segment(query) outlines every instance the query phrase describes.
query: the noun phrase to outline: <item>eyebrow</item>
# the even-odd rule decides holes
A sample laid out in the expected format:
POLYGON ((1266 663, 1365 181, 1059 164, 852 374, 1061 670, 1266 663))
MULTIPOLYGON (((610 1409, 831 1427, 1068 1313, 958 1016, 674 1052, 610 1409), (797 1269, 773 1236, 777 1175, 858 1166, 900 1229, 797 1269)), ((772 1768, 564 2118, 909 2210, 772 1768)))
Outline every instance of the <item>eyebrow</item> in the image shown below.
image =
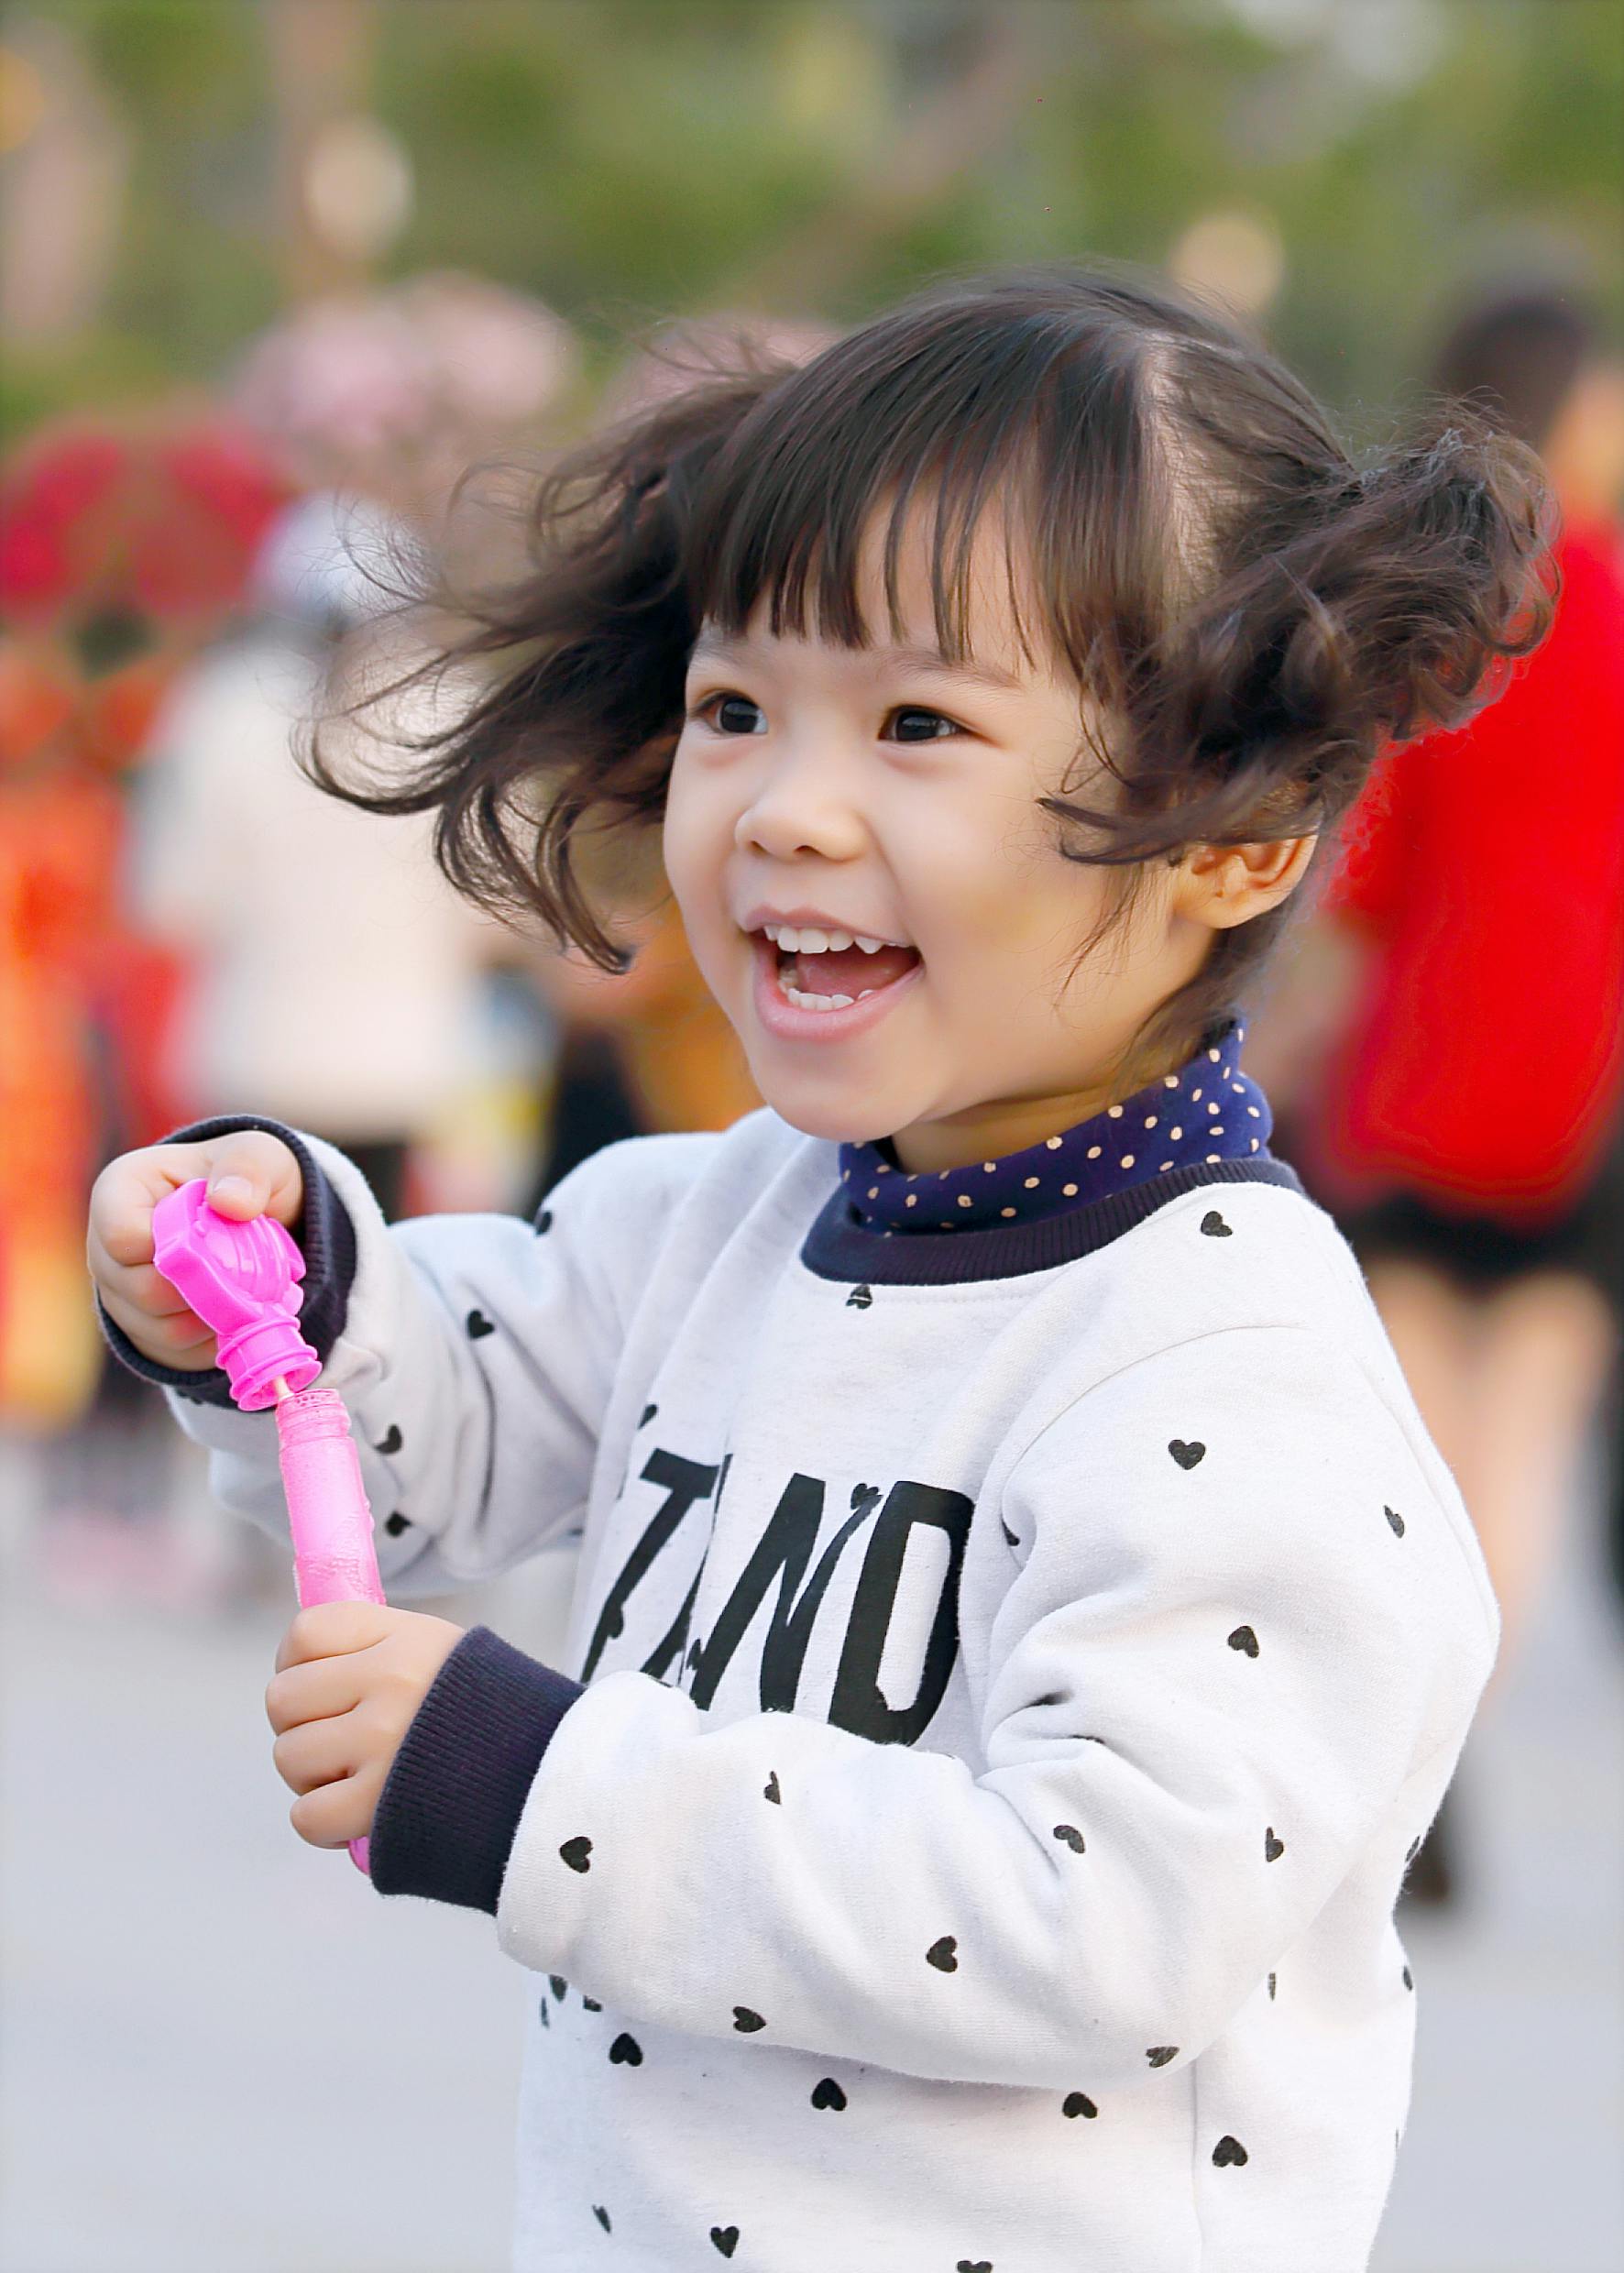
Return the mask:
MULTIPOLYGON (((921 647, 892 647, 855 652, 870 653, 877 663, 937 676, 967 681, 1002 691, 1025 691, 1025 681, 991 664, 954 664, 938 651, 921 647)), ((753 651, 750 642, 702 633, 691 650, 691 661, 717 658, 747 659, 753 651)))

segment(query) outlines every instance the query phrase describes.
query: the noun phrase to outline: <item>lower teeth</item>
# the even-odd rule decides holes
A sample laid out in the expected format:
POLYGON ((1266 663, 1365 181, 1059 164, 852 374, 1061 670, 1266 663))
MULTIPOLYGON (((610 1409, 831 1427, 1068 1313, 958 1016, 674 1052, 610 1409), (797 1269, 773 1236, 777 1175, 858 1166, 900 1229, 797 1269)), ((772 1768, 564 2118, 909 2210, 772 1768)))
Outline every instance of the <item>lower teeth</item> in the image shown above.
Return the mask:
POLYGON ((861 990, 856 998, 844 994, 828 995, 805 992, 781 982, 781 990, 793 1004, 801 1008, 813 1011, 828 1011, 851 1005, 854 1000, 865 999, 878 990, 871 988, 861 990))

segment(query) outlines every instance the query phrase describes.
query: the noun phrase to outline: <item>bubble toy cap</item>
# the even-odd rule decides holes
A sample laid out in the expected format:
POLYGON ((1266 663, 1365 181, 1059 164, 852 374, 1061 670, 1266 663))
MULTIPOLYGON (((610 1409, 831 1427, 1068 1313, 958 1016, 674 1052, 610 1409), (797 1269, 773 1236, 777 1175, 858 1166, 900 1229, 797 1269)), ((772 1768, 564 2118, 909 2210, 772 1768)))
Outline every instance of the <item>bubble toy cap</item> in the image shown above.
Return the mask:
POLYGON ((156 1206, 153 1215, 156 1266, 217 1335, 220 1365, 226 1372, 232 1398, 242 1411, 259 1411, 276 1401, 279 1378, 293 1392, 308 1387, 321 1370, 317 1354, 299 1333, 296 1318, 302 1299, 303 1257, 283 1224, 266 1213, 244 1222, 225 1216, 208 1203, 206 1182, 200 1178, 180 1187, 156 1206))

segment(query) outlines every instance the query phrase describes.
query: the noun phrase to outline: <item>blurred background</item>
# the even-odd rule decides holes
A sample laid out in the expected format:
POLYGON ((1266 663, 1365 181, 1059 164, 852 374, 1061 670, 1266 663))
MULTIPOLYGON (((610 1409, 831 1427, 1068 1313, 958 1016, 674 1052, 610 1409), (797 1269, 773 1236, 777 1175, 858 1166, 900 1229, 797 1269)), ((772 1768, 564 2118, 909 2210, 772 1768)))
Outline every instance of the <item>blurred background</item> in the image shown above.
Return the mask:
MULTIPOLYGON (((376 1900, 348 1865, 296 1839, 271 1761, 262 1693, 295 1598, 284 1557, 211 1499, 159 1398, 104 1362, 82 1269, 84 1201, 101 1162, 210 1111, 266 1110, 338 1141, 364 1163, 388 1209, 530 1208, 576 1158, 634 1129, 723 1127, 755 1100, 662 898, 657 856, 594 882, 642 952, 620 980, 474 917, 437 881, 418 824, 357 816, 302 783, 289 741, 327 673, 410 659, 379 602, 401 547, 433 541, 483 576, 510 558, 525 471, 733 335, 797 358, 939 270, 1050 257, 1124 257, 1208 287, 1265 332, 1363 445, 1431 390, 1487 401, 1543 455, 1561 503, 1564 596, 1553 637, 1491 712, 1378 768, 1340 862, 1250 1015, 1246 1062, 1276 1104, 1278 1149, 1349 1232, 1423 1412, 1476 1521, 1506 1620, 1500 1664, 1399 1916, 1419 1988, 1415 2103, 1373 2273, 1615 2273, 1623 2263, 1624 1500, 1618 1318, 1624 1295, 1624 5, 1614 0, 41 0, 0 8, 0 2265, 6 2273, 496 2273, 506 2262, 523 1982, 474 1914, 376 1900), (477 463, 491 476, 450 510, 457 476, 477 463)), ((489 1589, 427 1606, 547 1656, 560 1635, 572 1565, 552 1554, 489 1589)))

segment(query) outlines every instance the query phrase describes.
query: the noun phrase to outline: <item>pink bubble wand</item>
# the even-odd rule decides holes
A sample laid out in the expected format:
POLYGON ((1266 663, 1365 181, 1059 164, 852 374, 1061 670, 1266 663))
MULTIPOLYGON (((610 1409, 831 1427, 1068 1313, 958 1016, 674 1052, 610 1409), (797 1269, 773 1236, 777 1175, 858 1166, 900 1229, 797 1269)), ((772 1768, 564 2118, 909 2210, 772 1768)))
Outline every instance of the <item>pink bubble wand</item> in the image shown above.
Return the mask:
MULTIPOLYGON (((377 1565, 373 1522, 346 1408, 335 1390, 313 1388, 321 1362, 297 1328, 305 1261, 285 1227, 269 1214, 238 1222, 209 1205, 204 1179, 180 1187, 154 1208, 155 1266, 215 1334, 233 1400, 245 1411, 275 1406, 280 1465, 289 1512, 299 1606, 335 1600, 386 1601, 377 1565)), ((369 1873, 368 1839, 363 1837, 347 1843, 356 1867, 369 1873)))

